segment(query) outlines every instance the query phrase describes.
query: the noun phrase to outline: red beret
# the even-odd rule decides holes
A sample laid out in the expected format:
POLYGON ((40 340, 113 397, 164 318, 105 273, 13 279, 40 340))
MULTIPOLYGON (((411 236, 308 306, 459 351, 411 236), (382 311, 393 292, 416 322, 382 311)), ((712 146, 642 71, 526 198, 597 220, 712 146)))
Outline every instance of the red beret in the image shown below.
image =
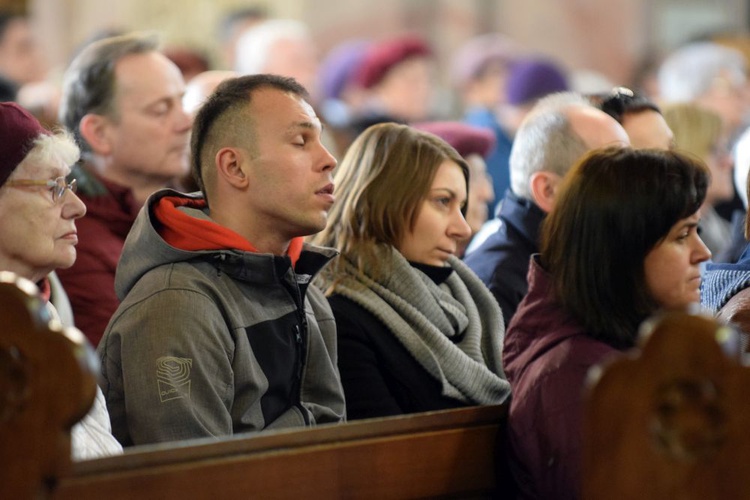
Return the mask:
POLYGON ((371 88, 381 81, 391 68, 411 57, 428 57, 432 55, 431 49, 423 39, 413 36, 406 36, 375 43, 367 50, 355 74, 354 81, 364 88, 371 88))
POLYGON ((416 123, 412 125, 416 129, 430 133, 439 137, 453 147, 461 156, 465 158, 472 154, 477 154, 486 159, 495 147, 496 141, 493 132, 487 129, 466 124, 461 122, 451 121, 437 121, 433 122, 426 122, 416 123))
POLYGON ((15 169, 23 160, 33 146, 33 142, 40 134, 48 134, 49 132, 43 128, 37 119, 26 110, 14 102, 0 102, 0 187, 4 184, 15 169))

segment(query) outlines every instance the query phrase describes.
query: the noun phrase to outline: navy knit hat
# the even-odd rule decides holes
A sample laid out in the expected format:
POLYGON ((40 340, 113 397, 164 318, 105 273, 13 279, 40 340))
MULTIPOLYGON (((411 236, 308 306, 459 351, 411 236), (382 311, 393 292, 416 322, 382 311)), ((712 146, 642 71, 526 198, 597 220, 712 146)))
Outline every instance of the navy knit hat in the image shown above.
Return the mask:
POLYGON ((42 134, 50 134, 41 125, 37 119, 26 110, 14 102, 0 102, 0 187, 5 183, 17 166, 21 163, 33 146, 34 140, 42 134))
POLYGON ((507 102, 513 105, 520 105, 532 102, 549 94, 569 90, 569 84, 563 70, 554 63, 544 60, 535 59, 533 60, 525 60, 514 63, 511 67, 506 86, 507 102))

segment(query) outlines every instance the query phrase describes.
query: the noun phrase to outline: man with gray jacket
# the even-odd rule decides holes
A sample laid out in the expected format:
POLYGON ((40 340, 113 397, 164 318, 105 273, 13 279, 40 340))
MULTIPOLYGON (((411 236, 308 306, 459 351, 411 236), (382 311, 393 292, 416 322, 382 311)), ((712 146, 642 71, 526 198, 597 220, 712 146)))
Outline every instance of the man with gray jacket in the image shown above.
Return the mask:
POLYGON ((116 276, 116 290, 122 302, 109 324, 98 350, 102 363, 105 393, 115 436, 125 445, 139 444, 344 421, 345 415, 344 397, 338 372, 334 320, 324 295, 308 283, 336 252, 304 243, 301 238, 324 229, 333 199, 332 173, 337 162, 320 142, 321 124, 307 100, 306 90, 293 80, 266 74, 230 79, 221 84, 196 115, 191 138, 192 169, 203 194, 187 195, 163 189, 150 197, 127 238, 116 276))

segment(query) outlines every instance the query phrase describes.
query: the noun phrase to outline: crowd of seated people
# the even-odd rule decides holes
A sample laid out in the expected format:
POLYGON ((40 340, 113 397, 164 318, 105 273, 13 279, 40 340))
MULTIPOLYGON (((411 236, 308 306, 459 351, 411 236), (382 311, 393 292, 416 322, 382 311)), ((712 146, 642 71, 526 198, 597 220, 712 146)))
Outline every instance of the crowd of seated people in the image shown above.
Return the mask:
MULTIPOLYGON (((733 200, 731 149, 746 124, 745 61, 737 50, 708 41, 683 47, 665 60, 659 74, 659 96, 614 86, 595 93, 576 91, 562 64, 495 33, 470 40, 455 55, 453 72, 460 109, 452 114, 435 104, 437 57, 430 40, 412 34, 342 41, 328 54, 321 54, 306 24, 251 10, 224 65, 191 75, 169 58, 155 37, 128 32, 91 41, 72 58, 58 91, 57 128, 22 103, 1 104, 0 267, 35 281, 60 319, 81 329, 101 358, 101 389, 89 416, 74 431, 74 457, 81 459, 117 453, 125 446, 273 430, 474 405, 509 404, 510 459, 516 480, 526 498, 576 498, 579 494, 581 392, 588 369, 633 347, 640 322, 659 309, 681 309, 702 302, 717 314, 750 284, 744 238, 735 234, 720 203, 733 200), (711 263, 712 252, 727 263, 711 263)), ((3 56, 3 43, 27 20, 0 17, 0 78, 9 81, 7 100, 17 100, 19 89, 42 76, 21 76, 3 56)))

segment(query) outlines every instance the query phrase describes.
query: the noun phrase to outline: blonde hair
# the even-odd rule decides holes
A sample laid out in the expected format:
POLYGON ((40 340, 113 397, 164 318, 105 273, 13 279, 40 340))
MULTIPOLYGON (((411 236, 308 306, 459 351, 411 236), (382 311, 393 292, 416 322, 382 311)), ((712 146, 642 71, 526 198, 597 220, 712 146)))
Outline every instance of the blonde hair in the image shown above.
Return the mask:
POLYGON ((674 140, 676 148, 697 156, 705 162, 722 136, 723 129, 722 118, 716 113, 690 103, 680 103, 664 106, 663 111, 664 118, 674 135, 674 140))
POLYGON ((437 136, 395 123, 381 123, 368 128, 351 145, 334 175, 337 200, 329 214, 327 227, 311 239, 312 243, 336 248, 342 255, 324 270, 322 278, 329 294, 335 290, 335 281, 340 272, 341 258, 356 265, 360 273, 367 267, 370 278, 377 279, 389 270, 384 269, 382 256, 400 243, 405 233, 413 229, 422 202, 426 197, 439 167, 446 160, 454 162, 462 169, 468 188, 469 168, 464 159, 449 145, 437 136))

